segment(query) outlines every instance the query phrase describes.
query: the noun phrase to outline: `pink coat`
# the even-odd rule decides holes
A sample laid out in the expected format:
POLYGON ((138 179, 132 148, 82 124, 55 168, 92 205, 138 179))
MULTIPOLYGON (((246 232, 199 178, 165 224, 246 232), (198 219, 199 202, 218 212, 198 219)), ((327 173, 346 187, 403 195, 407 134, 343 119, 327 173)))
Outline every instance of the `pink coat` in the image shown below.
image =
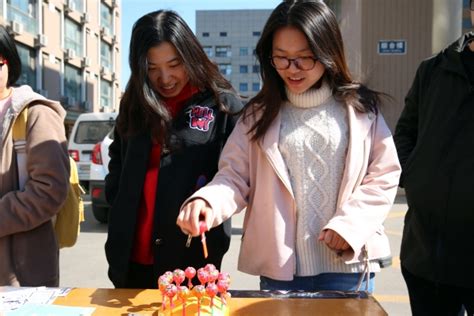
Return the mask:
MULTIPOLYGON (((278 147, 281 115, 278 115, 268 130, 263 140, 252 142, 246 132, 253 123, 252 119, 237 124, 225 146, 219 164, 219 171, 210 183, 195 193, 191 198, 200 197, 208 201, 215 214, 214 225, 217 225, 235 213, 246 209, 244 221, 242 241, 238 263, 238 269, 243 272, 255 275, 260 275, 280 280, 292 280, 296 270, 295 244, 296 228, 296 206, 287 169, 278 147)), ((401 170, 391 134, 382 116, 377 114, 356 112, 353 106, 348 106, 350 133, 349 147, 335 214, 324 227, 338 232, 350 245, 352 249, 342 254, 347 264, 362 260, 361 250, 366 244, 370 259, 390 256, 390 249, 388 239, 384 232, 383 223, 393 203, 397 190, 401 170)))

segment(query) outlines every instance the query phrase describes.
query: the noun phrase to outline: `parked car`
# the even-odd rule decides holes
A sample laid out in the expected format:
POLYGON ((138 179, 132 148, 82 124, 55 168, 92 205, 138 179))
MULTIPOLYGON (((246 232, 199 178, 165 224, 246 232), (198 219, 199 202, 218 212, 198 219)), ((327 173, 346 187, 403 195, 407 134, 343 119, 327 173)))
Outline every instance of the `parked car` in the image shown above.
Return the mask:
POLYGON ((107 223, 108 219, 108 213, 110 207, 105 198, 105 177, 108 173, 108 164, 110 160, 108 153, 108 149, 113 140, 113 128, 104 138, 104 139, 95 145, 92 151, 90 175, 90 194, 91 198, 93 215, 100 223, 107 223))
POLYGON ((82 186, 87 190, 89 189, 90 172, 91 164, 91 156, 93 148, 100 140, 101 142, 114 125, 117 113, 82 113, 77 119, 73 127, 69 138, 68 149, 69 154, 77 163, 79 178, 82 186))

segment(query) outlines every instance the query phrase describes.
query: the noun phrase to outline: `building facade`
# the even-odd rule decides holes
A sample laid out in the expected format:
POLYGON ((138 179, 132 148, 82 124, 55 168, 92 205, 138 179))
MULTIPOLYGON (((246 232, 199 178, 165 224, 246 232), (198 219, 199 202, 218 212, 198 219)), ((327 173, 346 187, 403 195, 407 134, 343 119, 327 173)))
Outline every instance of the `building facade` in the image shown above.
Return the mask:
MULTIPOLYGON (((417 68, 420 62, 436 53, 460 36, 463 25, 468 25, 465 21, 468 16, 470 26, 469 0, 344 0, 325 0, 338 18, 344 40, 346 57, 355 79, 365 83, 371 88, 388 94, 391 98, 385 99, 381 109, 392 132, 404 106, 404 99, 412 83, 417 68)), ((261 31, 272 10, 212 10, 196 12, 196 34, 209 57, 217 63, 221 71, 231 82, 236 90, 242 95, 252 97, 257 93, 260 87, 259 67, 254 55, 254 50, 261 31)))
POLYGON ((260 77, 260 68, 255 56, 254 51, 264 25, 272 10, 196 10, 196 35, 208 56, 216 62, 221 72, 232 84, 236 91, 244 97, 251 97, 257 94, 260 89, 261 82, 260 77))
POLYGON ((15 39, 22 63, 22 74, 17 84, 27 84, 44 96, 61 102, 67 112, 65 123, 68 136, 71 127, 79 114, 85 112, 115 112, 118 108, 120 93, 119 83, 120 69, 120 9, 119 0, 0 0, 0 23, 6 27, 15 39))

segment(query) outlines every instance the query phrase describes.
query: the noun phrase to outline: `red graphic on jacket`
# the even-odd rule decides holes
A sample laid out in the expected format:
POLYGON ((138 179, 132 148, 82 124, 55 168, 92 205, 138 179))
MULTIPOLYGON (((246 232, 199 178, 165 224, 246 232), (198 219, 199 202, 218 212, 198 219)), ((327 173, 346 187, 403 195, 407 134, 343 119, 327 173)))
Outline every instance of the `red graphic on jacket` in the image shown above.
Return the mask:
POLYGON ((214 117, 213 110, 208 107, 196 106, 194 106, 191 110, 189 116, 190 114, 190 128, 202 131, 208 131, 209 129, 209 125, 214 119, 214 117))

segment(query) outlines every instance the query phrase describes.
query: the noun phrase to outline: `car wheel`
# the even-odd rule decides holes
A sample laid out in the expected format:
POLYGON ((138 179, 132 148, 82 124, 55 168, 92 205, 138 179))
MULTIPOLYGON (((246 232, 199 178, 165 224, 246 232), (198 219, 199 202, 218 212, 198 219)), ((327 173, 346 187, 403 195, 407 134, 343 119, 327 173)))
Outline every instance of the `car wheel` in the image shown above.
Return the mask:
POLYGON ((101 223, 107 223, 108 221, 108 214, 109 208, 107 207, 100 207, 92 205, 92 209, 95 219, 101 223))

